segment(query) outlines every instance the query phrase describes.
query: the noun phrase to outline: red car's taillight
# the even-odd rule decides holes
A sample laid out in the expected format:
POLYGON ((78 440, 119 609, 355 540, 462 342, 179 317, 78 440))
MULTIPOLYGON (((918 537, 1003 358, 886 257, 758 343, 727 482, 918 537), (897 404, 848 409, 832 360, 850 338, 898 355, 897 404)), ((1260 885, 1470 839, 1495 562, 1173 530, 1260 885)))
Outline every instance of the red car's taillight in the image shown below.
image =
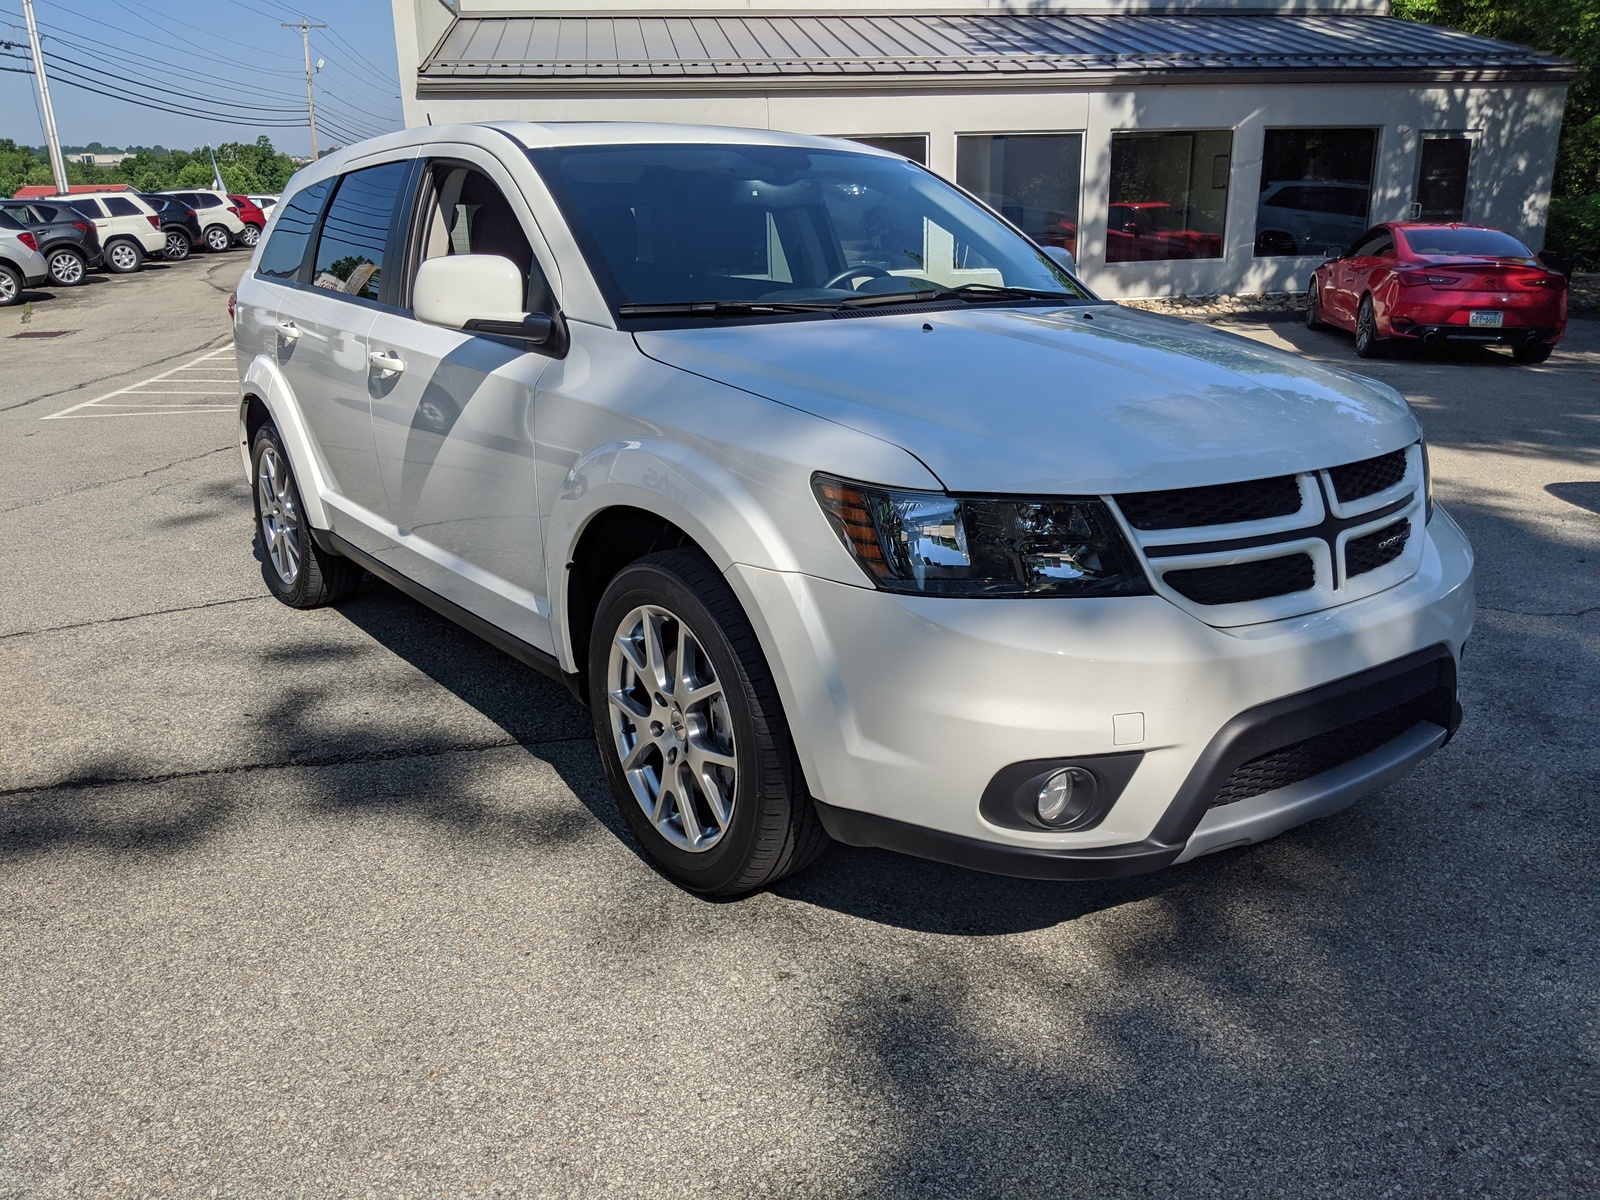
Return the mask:
POLYGON ((154 214, 146 214, 146 218, 152 228, 159 230, 160 228, 160 217, 154 214))
POLYGON ((1460 286, 1463 281, 1459 276, 1418 271, 1396 272, 1395 278, 1404 287, 1428 286, 1443 287, 1460 286))
POLYGON ((18 236, 18 240, 26 247, 30 250, 37 252, 38 248, 37 242, 34 236, 28 232, 21 232, 18 236))

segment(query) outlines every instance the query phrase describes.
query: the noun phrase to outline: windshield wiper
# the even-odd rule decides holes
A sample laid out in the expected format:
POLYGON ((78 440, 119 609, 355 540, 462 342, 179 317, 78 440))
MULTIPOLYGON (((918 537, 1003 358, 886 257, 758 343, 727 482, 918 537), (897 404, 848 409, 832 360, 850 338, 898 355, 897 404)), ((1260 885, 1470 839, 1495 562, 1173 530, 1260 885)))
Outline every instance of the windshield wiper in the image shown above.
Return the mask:
POLYGON ((972 283, 957 287, 862 296, 841 301, 841 305, 854 308, 911 303, 935 302, 953 300, 969 301, 1030 299, 1076 301, 1086 299, 1080 295, 1060 291, 1018 286, 972 283))
POLYGON ((618 315, 626 317, 679 316, 722 318, 805 312, 834 311, 841 305, 837 302, 765 301, 721 301, 624 304, 618 307, 618 315))

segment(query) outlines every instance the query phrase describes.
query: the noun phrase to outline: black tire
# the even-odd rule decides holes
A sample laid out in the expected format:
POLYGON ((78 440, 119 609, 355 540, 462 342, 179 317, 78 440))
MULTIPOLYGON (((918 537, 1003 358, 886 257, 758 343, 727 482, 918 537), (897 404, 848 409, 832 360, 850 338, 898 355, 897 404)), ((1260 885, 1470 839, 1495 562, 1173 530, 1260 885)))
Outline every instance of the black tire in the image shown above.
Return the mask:
POLYGON ((1552 342, 1525 346, 1518 346, 1513 348, 1513 357, 1515 362, 1522 365, 1538 365, 1549 359, 1555 347, 1552 342))
POLYGON ((167 229, 165 233, 166 242, 163 252, 163 257, 168 261, 183 261, 190 257, 193 247, 187 232, 177 229, 167 229))
POLYGON ((356 564, 318 546, 305 519, 301 498, 290 461, 276 429, 269 421, 258 430, 252 444, 252 489, 256 520, 256 536, 262 562, 263 577, 270 591, 285 604, 298 608, 311 608, 340 602, 352 596, 359 586, 363 570, 356 564), (280 484, 263 479, 264 472, 270 473, 280 484), (269 508, 264 493, 274 497, 269 508), (292 561, 293 571, 283 565, 292 561))
POLYGON ((1320 301, 1320 290, 1316 280, 1313 276, 1308 283, 1306 296, 1305 319, 1306 328, 1313 331, 1325 329, 1326 325, 1321 316, 1320 301))
POLYGON ((212 252, 222 252, 231 248, 233 241, 231 233, 224 225, 213 225, 205 228, 203 232, 203 239, 208 250, 212 252))
POLYGON ((144 261, 143 249, 138 243, 126 238, 114 238, 104 247, 103 262, 109 272, 117 274, 125 274, 137 272, 142 268, 144 261))
MULTIPOLYGON (((588 688, 603 768, 626 823, 649 857, 665 875, 689 890, 712 896, 733 896, 759 889, 808 865, 829 843, 806 787, 773 679, 750 623, 725 580, 700 552, 673 549, 636 560, 613 579, 600 600, 589 647, 588 688), (726 820, 710 847, 697 851, 677 846, 656 827, 624 771, 618 733, 614 731, 610 693, 612 649, 630 616, 646 606, 663 611, 690 631, 719 683, 735 770, 726 820)), ((706 722, 686 705, 679 709, 681 671, 674 659, 671 704, 682 720, 676 722, 685 750, 679 773, 689 764, 690 738, 706 738, 706 722)), ((690 807, 716 822, 700 791, 690 807)), ((640 771, 659 770, 668 760, 656 749, 653 769, 642 758, 640 771)), ((644 741, 644 721, 639 718, 639 741, 644 741)), ((665 799, 657 807, 666 814, 665 799)))
POLYGON ((239 240, 245 247, 253 247, 258 243, 260 236, 260 230, 252 224, 246 223, 239 240))
POLYGON ((66 248, 56 248, 47 255, 47 263, 50 281, 59 286, 67 287, 80 285, 85 281, 87 270, 85 259, 77 251, 66 248))
POLYGON ((0 262, 0 307, 9 307, 21 303, 25 286, 25 279, 15 268, 0 262))
POLYGON ((1374 309, 1370 294, 1362 297, 1358 310, 1355 335, 1355 352, 1361 359, 1374 359, 1382 356, 1386 348, 1384 340, 1378 336, 1374 309))

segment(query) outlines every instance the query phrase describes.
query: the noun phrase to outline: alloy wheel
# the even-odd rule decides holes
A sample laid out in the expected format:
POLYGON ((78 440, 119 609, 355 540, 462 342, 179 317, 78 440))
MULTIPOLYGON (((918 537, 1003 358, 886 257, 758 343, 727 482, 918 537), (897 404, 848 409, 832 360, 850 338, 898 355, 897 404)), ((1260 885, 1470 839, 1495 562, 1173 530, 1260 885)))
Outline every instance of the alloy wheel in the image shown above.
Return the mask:
POLYGON ((183 234, 173 231, 168 233, 163 253, 165 258, 171 261, 183 261, 190 255, 190 242, 183 234))
POLYGON ((71 286, 80 283, 84 276, 84 263, 76 254, 64 251, 52 256, 49 261, 49 271, 52 281, 63 286, 71 286))
POLYGON ((737 776, 733 726, 723 686, 703 645, 682 619, 659 605, 644 605, 630 611, 617 626, 610 649, 607 683, 610 733, 631 793, 654 828, 676 848, 691 852, 707 852, 723 838, 732 818, 737 776))
POLYGON ((260 232, 255 226, 247 224, 241 235, 241 240, 244 245, 248 247, 252 247, 256 245, 259 240, 260 232))
POLYGON ((273 446, 267 445, 262 450, 258 460, 257 481, 259 516, 263 548, 279 578, 286 587, 292 587, 300 572, 299 520, 294 495, 286 466, 273 446))
POLYGON ((212 251, 220 252, 229 248, 231 241, 229 233, 220 226, 214 226, 206 232, 205 236, 207 245, 212 251))
POLYGON ((125 243, 118 243, 111 248, 110 255, 112 264, 118 270, 124 272, 130 272, 138 266, 138 257, 136 251, 129 245, 125 243))
POLYGON ((8 271, 0 271, 0 306, 8 305, 14 303, 20 294, 20 288, 18 280, 8 271))

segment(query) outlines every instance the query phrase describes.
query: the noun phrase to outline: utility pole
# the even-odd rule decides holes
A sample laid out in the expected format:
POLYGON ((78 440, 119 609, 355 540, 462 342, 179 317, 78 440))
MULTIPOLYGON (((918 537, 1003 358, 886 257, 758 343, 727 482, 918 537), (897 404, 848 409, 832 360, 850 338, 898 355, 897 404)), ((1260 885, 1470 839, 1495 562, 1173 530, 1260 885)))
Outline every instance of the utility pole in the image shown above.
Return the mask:
POLYGON ((37 85, 40 96, 42 117, 50 161, 58 194, 66 195, 69 188, 47 81, 41 43, 36 24, 32 0, 22 0, 37 85))
POLYGON ((309 50, 309 30, 313 28, 327 28, 326 24, 313 24, 303 18, 300 23, 280 22, 282 27, 299 29, 302 35, 305 63, 312 157, 314 162, 318 157, 313 84, 313 73, 309 50))

